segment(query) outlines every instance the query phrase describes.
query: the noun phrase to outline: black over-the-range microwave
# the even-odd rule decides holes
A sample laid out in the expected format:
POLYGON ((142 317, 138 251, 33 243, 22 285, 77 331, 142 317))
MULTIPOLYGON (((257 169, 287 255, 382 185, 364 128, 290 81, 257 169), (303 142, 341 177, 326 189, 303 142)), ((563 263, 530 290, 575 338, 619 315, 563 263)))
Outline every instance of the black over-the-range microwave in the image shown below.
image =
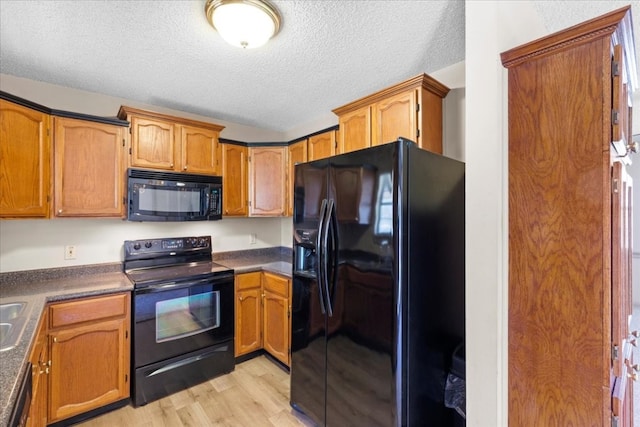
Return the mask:
POLYGON ((222 218, 222 177, 181 173, 164 172, 130 168, 127 175, 128 189, 128 211, 127 220, 132 221, 198 221, 217 220, 222 218))

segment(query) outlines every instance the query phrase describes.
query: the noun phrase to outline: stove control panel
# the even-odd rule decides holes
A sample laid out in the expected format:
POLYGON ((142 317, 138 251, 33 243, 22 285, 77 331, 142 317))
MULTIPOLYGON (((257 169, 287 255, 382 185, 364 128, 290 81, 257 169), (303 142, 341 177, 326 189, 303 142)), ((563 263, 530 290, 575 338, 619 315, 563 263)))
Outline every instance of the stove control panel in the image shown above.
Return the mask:
POLYGON ((181 252, 206 251, 210 253, 211 243, 211 236, 198 236, 196 237, 187 237, 137 240, 128 240, 124 242, 125 260, 152 256, 174 255, 181 252))

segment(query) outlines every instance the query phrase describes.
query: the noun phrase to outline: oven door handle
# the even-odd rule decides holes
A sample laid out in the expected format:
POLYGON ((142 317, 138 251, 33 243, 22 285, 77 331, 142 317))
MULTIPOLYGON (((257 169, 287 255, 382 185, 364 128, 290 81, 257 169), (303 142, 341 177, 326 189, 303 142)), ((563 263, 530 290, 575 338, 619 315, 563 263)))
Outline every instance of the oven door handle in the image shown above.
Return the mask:
POLYGON ((215 286, 220 283, 227 282, 228 280, 223 281, 220 279, 233 279, 233 274, 228 276, 216 277, 215 279, 209 278, 205 278, 197 280, 190 280, 186 282, 165 282, 135 289, 135 294, 142 294, 166 291, 169 290, 173 290, 185 288, 188 288, 195 285, 204 284, 211 284, 215 286))

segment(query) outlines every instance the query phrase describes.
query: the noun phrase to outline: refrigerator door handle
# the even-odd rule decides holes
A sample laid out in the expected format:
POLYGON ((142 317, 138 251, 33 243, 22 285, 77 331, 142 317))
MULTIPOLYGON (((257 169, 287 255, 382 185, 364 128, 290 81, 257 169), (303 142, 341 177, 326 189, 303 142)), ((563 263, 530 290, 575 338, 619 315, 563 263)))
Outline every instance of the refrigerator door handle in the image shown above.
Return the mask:
POLYGON ((330 280, 328 272, 328 266, 330 257, 328 243, 329 232, 332 224, 332 214, 335 208, 333 199, 328 199, 327 208, 325 214, 325 218, 323 222, 322 239, 322 250, 323 252, 321 260, 322 264, 321 268, 323 271, 323 282, 324 292, 326 300, 325 305, 329 317, 333 317, 333 312, 330 299, 329 286, 329 282, 330 280))
POLYGON ((324 270, 324 249, 322 245, 323 240, 322 236, 327 207, 327 199, 323 199, 321 205, 319 220, 318 231, 316 239, 316 254, 318 260, 317 273, 317 281, 320 305, 322 314, 326 313, 323 290, 325 281, 324 270))
POLYGON ((330 222, 329 229, 331 233, 332 242, 333 242, 331 251, 328 255, 328 260, 331 262, 332 266, 330 277, 327 276, 328 283, 327 292, 327 304, 329 307, 332 316, 333 311, 333 306, 336 289, 338 283, 337 278, 339 263, 339 248, 340 248, 337 216, 335 204, 332 199, 331 210, 327 216, 330 222))

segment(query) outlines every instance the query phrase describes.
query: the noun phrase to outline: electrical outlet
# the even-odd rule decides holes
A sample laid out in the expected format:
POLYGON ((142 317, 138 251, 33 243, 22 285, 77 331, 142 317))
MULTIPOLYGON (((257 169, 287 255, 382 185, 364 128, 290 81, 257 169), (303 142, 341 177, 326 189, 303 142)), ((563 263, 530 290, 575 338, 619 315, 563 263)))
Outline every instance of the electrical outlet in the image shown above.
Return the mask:
POLYGON ((255 233, 251 233, 250 236, 250 244, 256 244, 257 234, 255 233))
POLYGON ((66 245, 65 248, 64 259, 67 260, 71 260, 76 259, 76 247, 73 245, 66 245))

